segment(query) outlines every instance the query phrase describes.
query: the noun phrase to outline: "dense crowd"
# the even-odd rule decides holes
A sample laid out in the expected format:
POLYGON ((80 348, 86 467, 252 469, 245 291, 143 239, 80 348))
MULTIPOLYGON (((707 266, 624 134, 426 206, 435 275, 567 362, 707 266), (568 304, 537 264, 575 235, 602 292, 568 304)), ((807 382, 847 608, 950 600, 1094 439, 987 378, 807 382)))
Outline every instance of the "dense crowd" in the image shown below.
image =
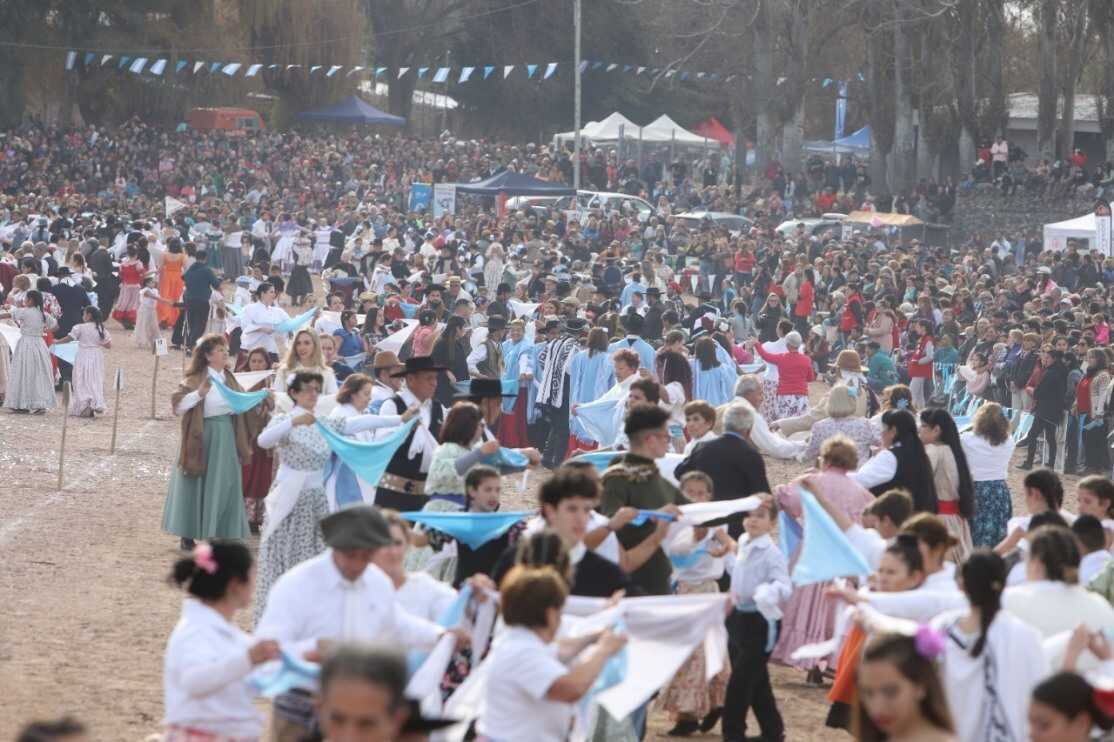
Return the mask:
POLYGON ((670 713, 677 737, 720 726, 727 742, 746 737, 749 709, 767 740, 788 739, 766 662, 798 666, 813 684, 831 684, 829 724, 865 740, 1080 740, 1111 721, 1109 699, 1078 671, 1110 677, 1114 516, 1110 445, 1112 259, 1073 245, 1058 253, 1029 238, 928 245, 877 224, 854 230, 804 217, 863 208, 945 219, 956 204, 950 182, 875 205, 863 163, 813 164, 797 175, 773 165, 737 191, 728 157, 658 158, 640 168, 601 147, 584 152, 585 183, 620 192, 592 211, 544 199, 504 204, 459 193, 452 215, 409 210, 413 182, 467 182, 508 169, 567 184, 571 152, 550 146, 267 131, 240 138, 158 130, 133 121, 117 131, 25 129, 7 134, 0 163, 0 276, 8 328, 0 337, 0 395, 13 413, 42 413, 56 406, 56 383, 72 382, 70 415, 102 414, 107 321, 126 327, 141 348, 184 352, 189 364, 171 404, 182 425, 161 526, 184 550, 173 576, 190 594, 166 652, 166 740, 255 740, 263 733, 251 696, 272 687, 274 739, 419 740, 445 717, 471 722, 490 741, 643 738, 649 710, 670 713), (407 671, 394 655, 352 643, 370 639, 429 652, 420 707, 403 699, 407 671), (504 512, 501 491, 538 466, 549 470, 532 512, 504 512), (816 468, 792 482, 770 482, 767 460, 792 459, 816 468), (1024 513, 1015 513, 1006 473, 1015 463, 1024 469, 1024 513), (693 208, 745 216, 744 226, 680 216, 693 208), (671 648, 653 673, 643 660, 656 635, 671 648), (1064 476, 1078 474, 1075 513, 1064 510, 1064 476), (236 611, 254 608, 253 637, 233 626, 236 611), (496 593, 503 622, 489 646, 496 593))

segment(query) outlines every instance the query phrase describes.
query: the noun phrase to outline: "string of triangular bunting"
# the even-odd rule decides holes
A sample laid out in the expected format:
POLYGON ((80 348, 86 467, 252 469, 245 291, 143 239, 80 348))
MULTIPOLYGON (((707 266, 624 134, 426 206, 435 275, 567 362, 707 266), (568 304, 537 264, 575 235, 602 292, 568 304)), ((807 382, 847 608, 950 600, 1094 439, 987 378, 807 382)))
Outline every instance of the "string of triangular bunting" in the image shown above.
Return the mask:
MULTIPOLYGON (((494 65, 398 67, 350 65, 252 63, 178 60, 172 63, 170 59, 75 50, 65 52, 65 67, 66 71, 109 69, 156 76, 179 75, 186 72, 195 76, 207 73, 211 75, 221 74, 230 78, 254 78, 264 71, 293 73, 303 71, 309 76, 319 75, 326 78, 360 76, 377 79, 399 79, 412 74, 420 80, 429 79, 432 83, 441 84, 507 79, 516 71, 525 72, 527 79, 546 80, 556 77, 561 69, 570 70, 574 65, 555 62, 494 65)), ((660 76, 665 79, 685 81, 732 82, 738 75, 713 72, 693 71, 672 67, 664 68, 585 60, 579 66, 580 73, 615 73, 652 78, 660 76)))

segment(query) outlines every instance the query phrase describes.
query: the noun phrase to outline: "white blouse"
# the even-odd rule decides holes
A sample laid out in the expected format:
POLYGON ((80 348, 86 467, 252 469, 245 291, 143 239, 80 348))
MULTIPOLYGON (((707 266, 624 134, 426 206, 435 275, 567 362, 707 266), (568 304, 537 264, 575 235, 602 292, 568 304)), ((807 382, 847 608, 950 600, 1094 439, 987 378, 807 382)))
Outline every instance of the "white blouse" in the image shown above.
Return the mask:
POLYGON ((192 598, 188 598, 183 602, 182 615, 170 636, 165 653, 163 682, 164 686, 165 724, 182 726, 229 738, 254 739, 261 737, 264 721, 253 705, 253 693, 245 680, 253 668, 247 653, 255 640, 215 610, 192 598))
POLYGON ((425 572, 415 572, 407 575, 406 580, 396 591, 397 601, 408 613, 431 622, 437 622, 457 597, 457 591, 447 584, 442 582, 425 572))
POLYGON ((857 471, 848 473, 848 477, 863 487, 869 489, 892 480, 896 474, 898 463, 896 457, 889 449, 880 452, 871 458, 861 467, 857 471))
POLYGON ((277 324, 289 319, 289 315, 278 306, 267 306, 259 302, 254 302, 245 307, 240 317, 240 321, 242 329, 241 346, 242 350, 247 351, 262 348, 271 353, 277 354, 278 350, 274 334, 271 330, 277 324))
POLYGON ((971 475, 973 482, 1006 480, 1008 467, 1017 443, 1010 436, 999 446, 991 445, 989 441, 971 431, 960 434, 961 444, 969 465, 971 475))
POLYGON ((183 416, 200 403, 204 402, 203 415, 206 418, 235 414, 227 403, 223 394, 213 385, 211 385, 203 400, 197 390, 187 393, 179 402, 175 409, 175 415, 183 416))

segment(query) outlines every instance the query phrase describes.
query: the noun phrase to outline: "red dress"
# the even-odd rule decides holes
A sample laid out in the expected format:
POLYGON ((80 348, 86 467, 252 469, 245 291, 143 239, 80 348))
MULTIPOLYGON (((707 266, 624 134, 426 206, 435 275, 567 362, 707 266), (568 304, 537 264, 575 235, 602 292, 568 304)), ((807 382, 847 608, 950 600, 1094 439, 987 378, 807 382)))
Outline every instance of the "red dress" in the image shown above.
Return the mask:
POLYGON ((119 294, 111 315, 113 319, 119 322, 135 325, 140 298, 141 285, 145 272, 145 265, 139 261, 125 260, 119 267, 120 287, 119 294))

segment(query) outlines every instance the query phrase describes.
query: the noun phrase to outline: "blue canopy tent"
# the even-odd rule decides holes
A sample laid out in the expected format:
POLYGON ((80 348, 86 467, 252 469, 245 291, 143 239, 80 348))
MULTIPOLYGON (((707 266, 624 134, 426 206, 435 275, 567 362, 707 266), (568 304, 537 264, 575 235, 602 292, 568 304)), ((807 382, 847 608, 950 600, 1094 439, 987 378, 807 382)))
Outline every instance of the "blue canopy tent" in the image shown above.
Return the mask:
POLYGON ((337 103, 317 110, 302 112, 296 115, 299 120, 325 122, 373 125, 405 126, 406 122, 405 118, 386 113, 367 103, 360 98, 353 95, 337 103))
POLYGON ((830 154, 847 154, 863 156, 869 155, 871 147, 871 139, 872 135, 870 125, 863 127, 849 135, 833 141, 818 140, 806 143, 805 148, 809 153, 830 154))
POLYGON ((470 183, 456 183, 455 187, 458 194, 493 196, 504 194, 508 196, 568 196, 574 194, 574 189, 563 184, 541 180, 531 176, 510 171, 504 171, 484 180, 470 183))

